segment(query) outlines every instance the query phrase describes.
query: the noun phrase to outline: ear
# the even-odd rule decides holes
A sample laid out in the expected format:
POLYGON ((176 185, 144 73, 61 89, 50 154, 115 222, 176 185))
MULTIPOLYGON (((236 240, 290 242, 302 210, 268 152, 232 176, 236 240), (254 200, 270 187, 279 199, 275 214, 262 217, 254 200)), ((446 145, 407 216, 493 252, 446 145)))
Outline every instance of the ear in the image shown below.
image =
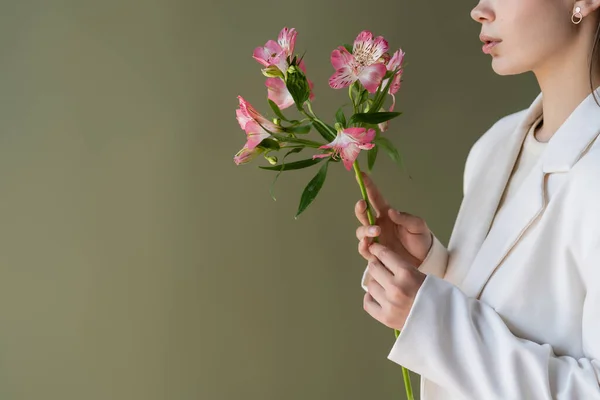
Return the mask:
POLYGON ((583 18, 588 16, 593 13, 600 8, 600 0, 579 0, 574 3, 572 9, 572 13, 576 13, 579 6, 580 12, 583 18))

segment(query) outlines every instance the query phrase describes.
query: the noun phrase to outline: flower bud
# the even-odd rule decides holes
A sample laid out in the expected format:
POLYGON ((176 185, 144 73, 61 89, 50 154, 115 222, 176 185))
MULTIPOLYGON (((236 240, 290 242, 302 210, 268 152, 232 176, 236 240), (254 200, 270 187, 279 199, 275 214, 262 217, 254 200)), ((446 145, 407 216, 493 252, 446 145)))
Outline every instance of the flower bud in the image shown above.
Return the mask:
POLYGON ((305 74, 301 71, 299 67, 295 65, 292 65, 288 68, 287 73, 286 86, 298 108, 302 109, 303 104, 309 99, 310 92, 310 88, 305 74))
POLYGON ((280 126, 281 126, 281 119, 279 118, 273 118, 272 120, 275 125, 280 126))
POLYGON ((267 77, 272 78, 284 78, 284 74, 283 73, 278 67, 274 65, 271 65, 261 70, 263 74, 267 77))
POLYGON ((272 165, 276 165, 276 164, 278 160, 276 156, 272 156, 264 155, 265 159, 272 165))

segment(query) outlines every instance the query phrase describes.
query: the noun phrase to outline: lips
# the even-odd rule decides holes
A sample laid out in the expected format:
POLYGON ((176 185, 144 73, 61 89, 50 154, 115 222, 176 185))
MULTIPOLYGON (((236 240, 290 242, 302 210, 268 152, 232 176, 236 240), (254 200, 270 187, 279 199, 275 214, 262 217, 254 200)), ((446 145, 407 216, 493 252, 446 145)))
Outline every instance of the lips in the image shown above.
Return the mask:
POLYGON ((496 38, 482 34, 479 38, 484 44, 482 48, 483 52, 487 54, 489 54, 494 47, 502 41, 501 39, 496 38))
POLYGON ((481 41, 485 43, 490 42, 500 42, 501 40, 501 39, 486 35, 482 34, 479 37, 481 41))

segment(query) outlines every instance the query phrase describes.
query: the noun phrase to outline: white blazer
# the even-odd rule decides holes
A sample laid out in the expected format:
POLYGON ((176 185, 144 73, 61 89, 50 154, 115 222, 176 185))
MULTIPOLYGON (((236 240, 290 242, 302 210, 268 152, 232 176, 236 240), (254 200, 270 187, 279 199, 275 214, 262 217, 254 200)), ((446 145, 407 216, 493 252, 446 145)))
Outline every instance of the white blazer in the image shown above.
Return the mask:
POLYGON ((427 276, 418 293, 404 328, 391 349, 387 358, 421 375, 421 400, 497 400, 600 399, 600 140, 596 140, 600 131, 600 109, 591 94, 583 100, 549 141, 542 155, 515 195, 504 206, 490 230, 490 225, 528 129, 542 111, 541 92, 529 108, 502 118, 474 143, 468 155, 464 171, 463 199, 446 249, 435 236, 432 248, 420 268, 427 276))

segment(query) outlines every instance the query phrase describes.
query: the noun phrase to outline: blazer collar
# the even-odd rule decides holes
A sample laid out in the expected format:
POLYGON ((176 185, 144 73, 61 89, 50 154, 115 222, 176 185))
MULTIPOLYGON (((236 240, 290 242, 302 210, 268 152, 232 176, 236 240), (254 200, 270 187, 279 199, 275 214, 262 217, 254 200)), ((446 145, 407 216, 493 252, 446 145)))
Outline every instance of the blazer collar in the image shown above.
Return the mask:
MULTIPOLYGON (((545 151, 542 157, 542 167, 544 173, 567 172, 573 167, 596 137, 600 131, 600 107, 596 102, 591 92, 576 108, 554 134, 551 138, 545 151)), ((541 104, 542 96, 540 93, 534 102, 533 108, 536 113, 541 113, 541 104)), ((596 95, 600 103, 600 88, 596 90, 596 95)))
POLYGON ((471 185, 472 189, 463 200, 455 228, 448 247, 452 255, 452 268, 448 268, 447 279, 460 286, 468 296, 479 298, 486 284, 514 246, 519 242, 526 231, 544 212, 548 201, 546 190, 546 175, 551 173, 566 172, 574 165, 600 132, 600 109, 591 94, 581 102, 550 140, 543 154, 512 198, 508 199, 501 211, 496 215, 499 202, 509 180, 529 128, 542 113, 542 94, 540 93, 521 117, 517 124, 503 134, 498 136, 484 149, 481 158, 488 165, 474 165, 474 176, 471 185))

